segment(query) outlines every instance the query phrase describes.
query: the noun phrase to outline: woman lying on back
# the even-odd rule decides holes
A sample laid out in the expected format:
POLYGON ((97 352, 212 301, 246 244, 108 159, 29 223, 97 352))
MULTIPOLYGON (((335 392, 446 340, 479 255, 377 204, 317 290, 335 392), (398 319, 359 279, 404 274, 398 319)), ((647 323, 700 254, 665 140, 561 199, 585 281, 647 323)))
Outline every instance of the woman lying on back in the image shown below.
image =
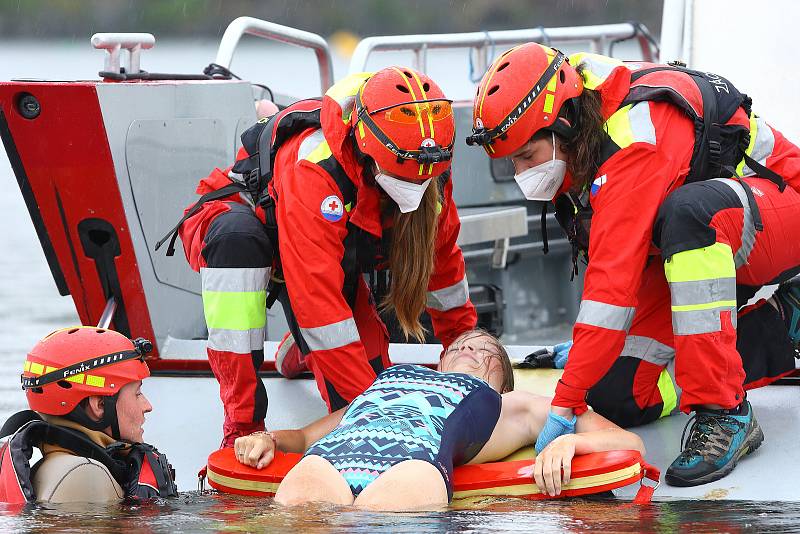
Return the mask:
MULTIPOLYGON (((257 433, 236 439, 235 452, 240 463, 261 469, 271 462, 275 449, 306 454, 284 479, 275 497, 276 502, 288 505, 319 501, 383 510, 399 510, 446 505, 452 496, 453 466, 497 461, 525 446, 533 445, 547 418, 551 399, 524 391, 513 391, 513 374, 508 354, 497 339, 481 330, 464 333, 453 342, 442 358, 437 371, 415 365, 396 365, 383 371, 369 388, 349 405, 300 429, 257 433)), ((538 455, 532 471, 535 482, 542 491, 556 496, 570 479, 571 462, 574 455, 618 449, 633 449, 644 453, 644 445, 638 436, 622 429, 590 410, 577 418, 576 434, 564 435, 556 439, 538 455)))

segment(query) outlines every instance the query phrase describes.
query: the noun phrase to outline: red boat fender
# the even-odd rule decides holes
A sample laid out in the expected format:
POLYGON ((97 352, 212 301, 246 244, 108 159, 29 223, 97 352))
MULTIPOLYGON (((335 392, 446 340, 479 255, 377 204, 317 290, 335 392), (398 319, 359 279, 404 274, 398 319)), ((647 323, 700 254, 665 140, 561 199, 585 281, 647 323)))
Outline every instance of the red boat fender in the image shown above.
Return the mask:
MULTIPOLYGON (((518 460, 459 466, 455 468, 453 479, 454 487, 453 500, 484 496, 504 496, 538 500, 542 499, 570 497, 598 493, 636 483, 642 484, 633 503, 648 503, 660 478, 659 470, 646 463, 638 451, 628 450, 617 450, 577 456, 573 459, 571 481, 563 487, 560 496, 551 497, 541 492, 530 477, 517 474, 520 469, 531 464, 531 459, 518 460), (655 481, 655 486, 644 485, 645 478, 655 481)), ((236 459, 232 447, 214 451, 208 458, 207 475, 210 486, 223 493, 268 497, 274 496, 281 481, 288 472, 301 458, 300 454, 276 452, 273 462, 265 469, 259 470, 243 465, 236 459)))

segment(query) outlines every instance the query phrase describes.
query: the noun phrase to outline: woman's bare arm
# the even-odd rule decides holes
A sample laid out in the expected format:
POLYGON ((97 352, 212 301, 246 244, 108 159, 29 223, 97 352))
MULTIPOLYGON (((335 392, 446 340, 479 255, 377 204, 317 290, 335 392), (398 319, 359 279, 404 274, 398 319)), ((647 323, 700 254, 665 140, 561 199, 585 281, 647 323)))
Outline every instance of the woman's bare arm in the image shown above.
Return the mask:
POLYGON ((234 451, 239 462, 258 469, 262 469, 271 463, 276 448, 284 452, 303 453, 316 441, 331 432, 340 422, 347 407, 345 407, 315 421, 300 429, 280 430, 269 433, 257 433, 237 438, 234 445, 234 451), (275 436, 274 441, 270 434, 275 436))
POLYGON ((533 444, 546 419, 550 404, 550 398, 519 390, 503 394, 501 412, 497 423, 489 440, 480 451, 469 463, 482 463, 500 460, 527 445, 533 444))
POLYGON ((272 432, 275 436, 277 440, 277 449, 283 452, 303 453, 315 442, 332 431, 340 423, 346 408, 345 407, 315 421, 300 429, 277 430, 272 432))
MULTIPOLYGON (((557 495, 561 490, 561 486, 570 480, 573 455, 612 450, 630 449, 645 453, 644 444, 639 436, 623 429, 595 412, 588 411, 577 418, 576 433, 557 438, 537 456, 536 463, 520 473, 532 475, 541 490, 551 495, 557 495)), ((501 413, 491 437, 478 454, 468 463, 481 463, 499 460, 523 447, 534 444, 545 423, 550 407, 550 398, 523 391, 514 391, 503 395, 501 413)))
POLYGON ((644 455, 645 447, 640 437, 634 433, 624 430, 602 416, 589 410, 577 418, 575 434, 562 435, 554 440, 538 454, 534 465, 519 474, 532 474, 539 489, 551 496, 559 495, 563 485, 568 483, 571 478, 571 463, 574 455, 613 450, 636 450, 644 455))

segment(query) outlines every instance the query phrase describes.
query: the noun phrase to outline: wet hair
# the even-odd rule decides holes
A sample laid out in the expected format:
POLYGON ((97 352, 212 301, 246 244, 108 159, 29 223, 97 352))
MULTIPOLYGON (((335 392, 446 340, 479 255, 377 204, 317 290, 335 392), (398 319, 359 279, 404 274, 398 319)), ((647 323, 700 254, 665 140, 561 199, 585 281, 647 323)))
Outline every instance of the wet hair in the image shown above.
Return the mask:
POLYGON ((476 328, 472 330, 465 332, 460 335, 452 342, 451 347, 460 341, 464 341, 473 337, 484 336, 489 337, 488 346, 482 347, 489 352, 491 358, 496 359, 501 363, 502 381, 500 389, 500 393, 506 393, 514 390, 514 379, 513 368, 507 351, 498 338, 485 330, 480 328, 476 328))

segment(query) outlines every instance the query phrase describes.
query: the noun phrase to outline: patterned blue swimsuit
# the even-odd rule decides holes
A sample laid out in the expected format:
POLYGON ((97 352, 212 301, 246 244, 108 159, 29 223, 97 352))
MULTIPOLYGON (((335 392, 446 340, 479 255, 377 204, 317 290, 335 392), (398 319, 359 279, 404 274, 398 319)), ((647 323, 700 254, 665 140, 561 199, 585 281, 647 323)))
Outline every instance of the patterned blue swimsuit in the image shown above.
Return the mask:
POLYGON ((383 371, 369 388, 351 403, 338 426, 330 433, 312 445, 305 455, 318 455, 330 461, 347 481, 354 495, 358 494, 388 468, 404 460, 417 459, 431 463, 441 472, 448 490, 448 498, 452 497, 452 466, 466 463, 475 457, 490 437, 499 417, 501 408, 501 396, 482 380, 462 373, 444 373, 413 365, 395 365, 383 371))

